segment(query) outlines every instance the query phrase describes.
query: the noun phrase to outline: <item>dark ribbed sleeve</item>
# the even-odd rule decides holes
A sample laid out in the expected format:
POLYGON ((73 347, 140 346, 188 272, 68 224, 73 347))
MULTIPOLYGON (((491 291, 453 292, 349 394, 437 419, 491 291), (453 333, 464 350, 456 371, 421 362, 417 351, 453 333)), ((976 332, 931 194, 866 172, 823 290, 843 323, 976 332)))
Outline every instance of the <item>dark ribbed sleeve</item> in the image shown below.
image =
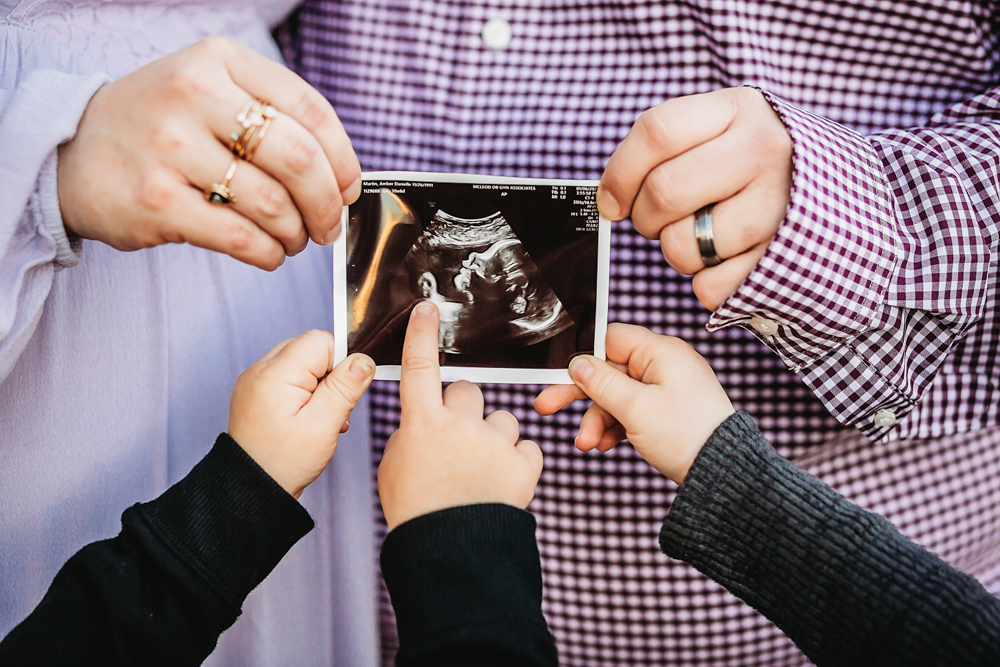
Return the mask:
POLYGON ((817 665, 898 665, 910 667, 922 665, 1000 666, 1000 602, 975 581, 900 534, 894 526, 877 514, 863 510, 775 453, 746 413, 736 413, 716 430, 693 464, 662 527, 659 541, 664 553, 689 563, 775 622, 817 665))
POLYGON ((541 611, 541 569, 535 534, 535 519, 530 513, 502 504, 462 506, 422 516, 402 524, 389 533, 382 547, 381 567, 396 615, 400 645, 396 660, 399 667, 431 665, 437 667, 467 665, 545 667, 558 664, 554 642, 541 611))
POLYGON ((199 665, 212 651, 220 634, 237 620, 245 597, 265 578, 289 549, 314 526, 306 510, 262 470, 228 435, 222 434, 209 454, 184 478, 155 500, 126 509, 122 517, 123 531, 115 538, 87 545, 64 565, 38 607, 0 643, 0 664, 7 665, 199 665))

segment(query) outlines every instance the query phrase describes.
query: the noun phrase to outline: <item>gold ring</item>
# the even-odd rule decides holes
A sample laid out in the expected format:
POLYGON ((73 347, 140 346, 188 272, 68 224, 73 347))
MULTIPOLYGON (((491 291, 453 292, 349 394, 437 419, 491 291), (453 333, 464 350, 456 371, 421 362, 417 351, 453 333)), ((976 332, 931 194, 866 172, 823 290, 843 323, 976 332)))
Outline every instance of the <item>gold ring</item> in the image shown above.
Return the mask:
POLYGON ((230 134, 230 148, 232 153, 238 157, 242 157, 245 147, 243 139, 243 133, 250 127, 246 122, 249 116, 251 110, 255 103, 259 104, 259 100, 252 98, 246 102, 246 103, 240 112, 237 114, 236 119, 240 126, 239 130, 230 134))
POLYGON ((249 162, 252 160, 271 123, 277 112, 275 108, 270 104, 265 103, 261 106, 260 112, 264 119, 255 137, 252 145, 249 145, 245 152, 244 159, 249 162))
POLYGON ((226 173, 222 183, 214 183, 208 188, 204 190, 205 199, 211 204, 219 206, 227 206, 236 203, 237 199, 234 192, 229 187, 229 183, 234 175, 239 162, 239 157, 234 157, 226 173))
POLYGON ((239 159, 251 160, 272 120, 276 115, 276 109, 268 103, 257 98, 251 98, 237 115, 236 120, 240 127, 237 131, 230 134, 230 149, 239 159))

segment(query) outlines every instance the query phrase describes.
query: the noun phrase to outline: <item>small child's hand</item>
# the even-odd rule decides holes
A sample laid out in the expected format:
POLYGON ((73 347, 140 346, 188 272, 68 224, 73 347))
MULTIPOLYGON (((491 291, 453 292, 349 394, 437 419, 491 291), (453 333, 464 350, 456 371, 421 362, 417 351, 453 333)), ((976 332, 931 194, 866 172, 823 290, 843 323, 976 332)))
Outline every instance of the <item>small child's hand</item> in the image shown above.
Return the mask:
POLYGON ((706 441, 720 424, 735 411, 707 362, 686 343, 676 338, 658 335, 640 327, 615 323, 608 326, 606 344, 609 363, 588 355, 574 358, 568 367, 576 385, 554 385, 547 388, 536 398, 535 409, 544 416, 554 413, 576 400, 589 397, 595 401, 583 416, 576 442, 578 449, 608 451, 626 436, 640 455, 663 475, 680 484, 706 441))
POLYGON ((484 419, 484 399, 478 387, 468 382, 455 382, 446 389, 442 399, 438 341, 439 319, 437 308, 428 301, 416 306, 411 315, 403 349, 400 388, 401 426, 389 439, 378 472, 378 489, 384 513, 390 529, 413 518, 447 508, 482 503, 502 503, 524 509, 531 500, 542 468, 542 453, 533 441, 520 441, 518 420, 506 411, 494 412, 484 419))
POLYGON ((346 429, 350 413, 370 383, 375 369, 375 363, 364 354, 352 354, 334 368, 334 337, 328 331, 312 330, 295 338, 280 343, 242 373, 236 381, 231 400, 228 433, 264 470, 295 498, 324 471, 336 449, 340 433, 346 429))

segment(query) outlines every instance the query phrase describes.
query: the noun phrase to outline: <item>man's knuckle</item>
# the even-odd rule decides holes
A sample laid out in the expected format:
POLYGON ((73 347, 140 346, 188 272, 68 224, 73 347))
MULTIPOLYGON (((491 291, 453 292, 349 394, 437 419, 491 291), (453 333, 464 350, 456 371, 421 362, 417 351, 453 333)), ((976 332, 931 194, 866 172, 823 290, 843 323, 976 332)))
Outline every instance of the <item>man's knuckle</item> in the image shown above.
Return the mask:
POLYGON ((676 130, 667 118, 668 114, 662 106, 649 108, 640 114, 636 124, 642 132, 648 146, 656 151, 671 153, 675 142, 676 130))
POLYGON ((719 281, 699 275, 696 275, 692 282, 692 288, 699 301, 707 308, 712 311, 716 310, 729 295, 719 281))
POLYGON ((691 256, 692 242, 681 230, 678 224, 667 225, 660 235, 661 247, 664 257, 672 267, 680 273, 689 276, 698 266, 692 266, 691 256))
POLYGON ((730 106, 730 112, 734 117, 751 106, 754 101, 754 97, 759 94, 755 89, 743 86, 723 88, 717 92, 722 100, 730 106))
POLYGON ((745 224, 738 227, 739 246, 735 252, 742 252, 752 247, 761 241, 762 230, 755 225, 749 225, 745 224))
POLYGON ((759 166, 768 166, 791 155, 792 143, 782 123, 768 109, 767 113, 773 117, 769 118, 760 117, 755 119, 750 123, 741 126, 741 142, 745 144, 748 157, 754 159, 759 166))
POLYGON ((647 178, 646 188, 650 206, 654 212, 671 212, 673 202, 678 201, 679 189, 675 176, 669 168, 661 167, 652 171, 647 178))

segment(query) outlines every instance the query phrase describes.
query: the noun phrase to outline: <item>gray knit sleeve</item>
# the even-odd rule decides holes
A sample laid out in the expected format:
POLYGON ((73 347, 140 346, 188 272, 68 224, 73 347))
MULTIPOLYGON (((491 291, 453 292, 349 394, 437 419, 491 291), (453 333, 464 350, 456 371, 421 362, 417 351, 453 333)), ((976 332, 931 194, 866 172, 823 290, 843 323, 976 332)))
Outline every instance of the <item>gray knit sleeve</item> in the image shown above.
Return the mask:
POLYGON ((775 622, 816 665, 907 665, 1000 665, 1000 601, 973 578, 958 571, 907 538, 883 517, 854 505, 825 484, 796 467, 775 452, 746 413, 737 413, 723 423, 709 439, 686 477, 659 535, 663 553, 689 563, 775 622))

